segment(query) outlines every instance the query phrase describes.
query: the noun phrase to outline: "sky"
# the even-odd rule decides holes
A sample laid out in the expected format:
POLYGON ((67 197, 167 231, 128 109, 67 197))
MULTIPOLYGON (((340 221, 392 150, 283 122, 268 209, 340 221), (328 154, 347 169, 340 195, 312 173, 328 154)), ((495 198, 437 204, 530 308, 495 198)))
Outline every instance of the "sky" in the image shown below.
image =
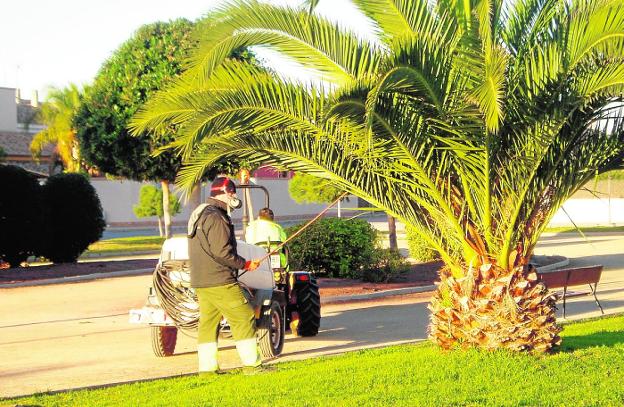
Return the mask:
MULTIPOLYGON (((181 17, 194 20, 202 16, 212 8, 222 4, 221 0, 36 0, 27 1, 0 0, 0 87, 21 88, 23 98, 29 98, 33 90, 38 90, 41 99, 45 96, 45 91, 49 86, 62 87, 72 82, 79 84, 89 83, 95 76, 103 62, 142 25, 157 21, 165 21, 181 17)), ((322 0, 316 11, 363 35, 370 30, 369 24, 347 0, 322 0)), ((292 65, 281 63, 282 68, 300 79, 305 76, 292 65)), ((260 50, 260 56, 269 62, 276 56, 260 50)), ((271 0, 275 3, 297 5, 297 0, 271 0)))

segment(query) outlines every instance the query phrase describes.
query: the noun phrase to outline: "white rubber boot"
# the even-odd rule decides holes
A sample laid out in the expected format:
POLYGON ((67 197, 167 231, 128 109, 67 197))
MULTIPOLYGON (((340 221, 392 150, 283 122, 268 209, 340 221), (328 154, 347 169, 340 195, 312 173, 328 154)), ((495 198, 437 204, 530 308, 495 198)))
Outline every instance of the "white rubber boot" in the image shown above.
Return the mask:
POLYGON ((217 354, 218 348, 216 342, 209 342, 207 343, 202 343, 198 344, 199 373, 206 372, 216 372, 219 368, 217 360, 217 354))
POLYGON ((245 367, 255 367, 260 366, 262 361, 259 349, 257 343, 256 338, 251 338, 243 340, 236 342, 236 347, 242 362, 245 367))

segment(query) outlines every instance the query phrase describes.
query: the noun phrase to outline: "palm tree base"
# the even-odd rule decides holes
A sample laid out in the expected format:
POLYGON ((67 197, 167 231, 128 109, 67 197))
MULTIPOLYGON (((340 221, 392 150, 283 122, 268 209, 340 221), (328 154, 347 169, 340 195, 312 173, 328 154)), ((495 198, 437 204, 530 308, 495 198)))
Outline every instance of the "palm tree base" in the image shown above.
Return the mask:
POLYGON ((444 349, 473 347, 487 349, 508 349, 514 351, 545 352, 560 344, 561 340, 559 333, 562 329, 556 322, 556 294, 550 293, 538 279, 535 271, 528 271, 523 267, 517 267, 511 271, 505 271, 492 264, 486 264, 478 268, 467 268, 466 277, 455 278, 446 269, 441 272, 441 281, 429 307, 432 312, 429 338, 444 349))

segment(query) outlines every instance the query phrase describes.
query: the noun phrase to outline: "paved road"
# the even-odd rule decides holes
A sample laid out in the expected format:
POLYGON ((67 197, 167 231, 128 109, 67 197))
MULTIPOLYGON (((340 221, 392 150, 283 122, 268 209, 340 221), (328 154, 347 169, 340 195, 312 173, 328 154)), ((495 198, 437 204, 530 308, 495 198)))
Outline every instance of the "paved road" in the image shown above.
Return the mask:
MULTIPOLYGON (((151 354, 148 328, 127 323, 127 309, 143 306, 150 276, 136 276, 62 285, 0 289, 0 397, 32 393, 38 391, 63 389, 196 372, 195 342, 193 338, 181 336, 175 357, 158 359, 151 354)), ((415 294, 372 302, 324 306, 321 331, 316 338, 287 338, 281 361, 421 340, 426 337, 428 294, 415 294)), ((624 234, 591 236, 592 244, 568 235, 547 237, 541 240, 537 254, 557 254, 571 257, 572 264, 605 264, 605 270, 598 294, 606 312, 624 312, 624 234)), ((570 301, 568 312, 571 318, 600 315, 591 297, 577 297, 570 301)), ((223 341, 220 355, 222 368, 236 367, 238 360, 231 342, 223 341)))

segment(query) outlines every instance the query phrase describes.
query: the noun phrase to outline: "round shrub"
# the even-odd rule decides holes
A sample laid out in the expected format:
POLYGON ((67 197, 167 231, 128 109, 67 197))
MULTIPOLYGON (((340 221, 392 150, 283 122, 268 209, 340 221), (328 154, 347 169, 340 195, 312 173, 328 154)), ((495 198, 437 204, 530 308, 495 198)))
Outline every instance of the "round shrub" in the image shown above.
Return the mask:
POLYGON ((408 246, 410 257, 421 262, 426 262, 435 260, 439 258, 438 252, 430 247, 411 227, 407 226, 406 229, 406 234, 408 241, 408 246))
POLYGON ((72 173, 53 175, 42 188, 42 200, 44 207, 44 214, 46 221, 46 237, 41 254, 56 263, 65 262, 75 262, 81 253, 85 251, 90 244, 99 240, 105 227, 101 203, 95 190, 84 175, 72 173))
POLYGON ((410 266, 406 259, 401 254, 398 250, 386 248, 384 249, 378 248, 380 249, 376 249, 373 263, 363 271, 362 280, 367 282, 378 283, 382 282, 386 283, 396 279, 409 272, 410 266))
POLYGON ((35 177, 22 168, 11 165, 0 165, 0 184, 2 188, 0 195, 0 258, 13 266, 18 266, 37 250, 38 239, 41 235, 41 209, 40 200, 41 188, 35 177))
MULTIPOLYGON (((359 219, 324 218, 314 223, 293 241, 289 245, 289 261, 292 269, 303 269, 333 277, 350 278, 359 278, 363 270, 375 261, 375 250, 377 242, 377 231, 366 221, 359 219)), ((301 228, 303 224, 289 227, 286 231, 289 236, 301 228)))

